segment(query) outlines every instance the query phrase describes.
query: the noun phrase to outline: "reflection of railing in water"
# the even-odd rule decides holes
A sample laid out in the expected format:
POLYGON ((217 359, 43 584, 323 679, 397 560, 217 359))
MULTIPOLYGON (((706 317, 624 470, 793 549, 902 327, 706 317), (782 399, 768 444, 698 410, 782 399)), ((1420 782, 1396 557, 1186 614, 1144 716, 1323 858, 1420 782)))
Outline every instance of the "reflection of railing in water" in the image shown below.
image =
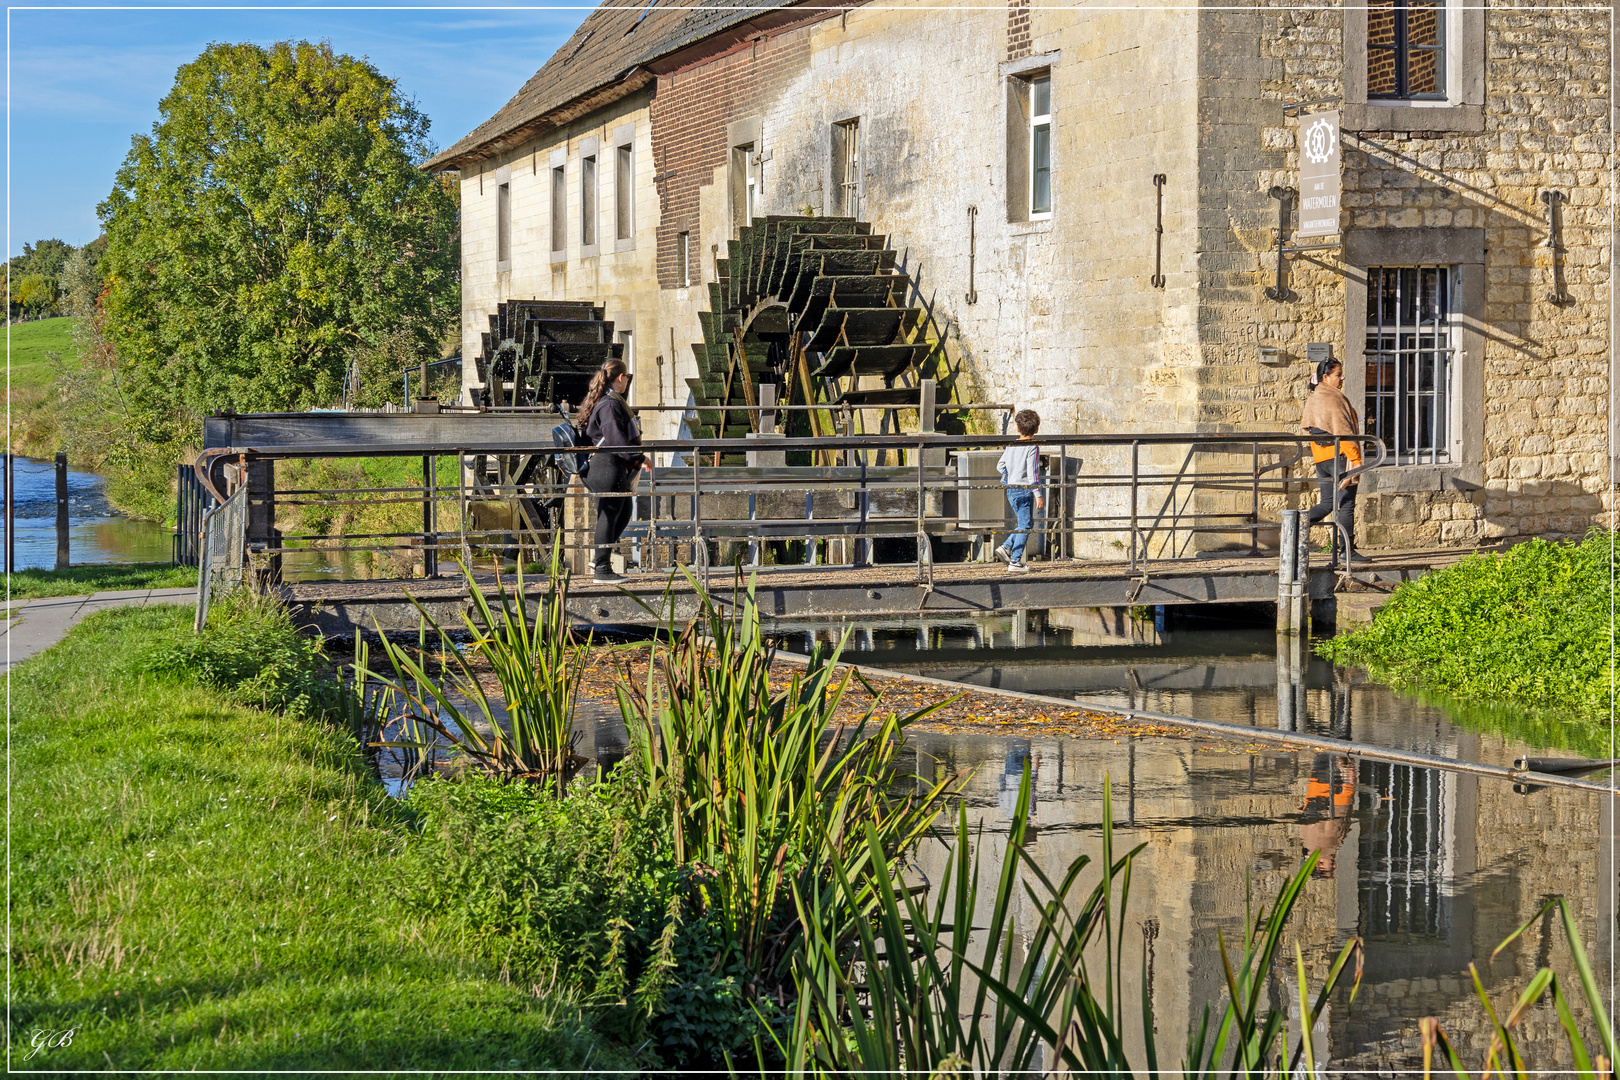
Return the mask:
MULTIPOLYGON (((920 578, 934 559, 936 542, 974 542, 1011 532, 999 479, 984 465, 1013 439, 924 435, 649 442, 644 449, 664 461, 635 492, 591 497, 634 499, 637 519, 625 533, 635 561, 652 566, 784 563, 862 565, 880 561, 915 563, 920 578), (786 454, 837 455, 838 466, 787 467, 786 454), (755 466, 717 467, 703 462, 747 453, 755 466), (891 454, 901 465, 873 465, 891 454)), ((1241 536, 1252 554, 1273 525, 1261 520, 1263 498, 1300 492, 1310 481, 1291 475, 1309 437, 1284 433, 1182 435, 1046 436, 1038 440, 1052 469, 1040 484, 1047 506, 1032 528, 1032 546, 1048 557, 1073 557, 1080 536, 1118 537, 1134 572, 1155 558, 1186 556, 1183 534, 1241 536), (1143 448, 1185 447, 1180 465, 1167 473, 1143 464, 1143 448), (1129 469, 1085 468, 1085 455, 1129 454, 1129 469), (1165 492, 1158 514, 1149 518, 1141 500, 1165 492), (1220 468, 1197 470, 1190 463, 1213 454, 1220 468), (1191 510, 1204 495, 1229 504, 1191 510)), ((356 439, 339 437, 344 414, 328 414, 318 422, 328 437, 275 439, 258 430, 244 447, 212 447, 198 460, 198 473, 207 476, 219 460, 272 461, 279 457, 400 456, 529 457, 540 464, 531 483, 473 484, 466 468, 456 487, 266 490, 253 499, 267 506, 421 505, 422 531, 338 535, 314 532, 254 539, 343 550, 421 553, 430 568, 440 552, 464 556, 476 547, 541 553, 560 541, 565 551, 582 552, 593 544, 588 495, 551 466, 555 447, 502 440, 497 444, 460 437, 453 417, 418 418, 446 421, 437 438, 391 438, 382 417, 356 417, 356 439)), ((1369 437, 1350 437, 1375 451, 1367 468, 1383 460, 1382 446, 1369 437)), ((586 447, 583 454, 613 451, 586 447)))

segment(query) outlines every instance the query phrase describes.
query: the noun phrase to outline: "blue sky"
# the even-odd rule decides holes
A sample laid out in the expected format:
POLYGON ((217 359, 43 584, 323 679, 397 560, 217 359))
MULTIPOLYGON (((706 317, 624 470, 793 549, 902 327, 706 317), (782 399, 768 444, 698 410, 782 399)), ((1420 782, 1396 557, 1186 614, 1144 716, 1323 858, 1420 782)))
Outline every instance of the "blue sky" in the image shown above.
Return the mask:
POLYGON ((366 57, 405 92, 432 121, 431 137, 440 149, 448 147, 504 104, 577 26, 592 5, 558 5, 494 8, 472 6, 270 10, 265 4, 228 10, 126 7, 90 10, 60 6, 8 10, 8 250, 19 255, 24 243, 55 236, 79 246, 100 232, 94 207, 106 197, 134 134, 149 132, 177 69, 215 41, 268 43, 286 39, 328 40, 340 52, 366 57))

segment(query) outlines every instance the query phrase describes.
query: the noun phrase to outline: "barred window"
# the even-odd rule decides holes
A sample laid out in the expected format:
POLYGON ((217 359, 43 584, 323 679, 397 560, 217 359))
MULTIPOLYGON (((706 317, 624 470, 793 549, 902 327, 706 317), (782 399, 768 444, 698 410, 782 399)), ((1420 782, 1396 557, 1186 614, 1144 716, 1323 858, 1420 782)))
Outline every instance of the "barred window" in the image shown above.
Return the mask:
POLYGON ((1445 10, 1443 0, 1373 0, 1367 11, 1367 40, 1368 62, 1367 94, 1369 99, 1444 99, 1446 84, 1444 65, 1445 10))
POLYGON ((1397 463, 1436 463, 1450 461, 1451 413, 1453 407, 1454 347, 1451 321, 1454 269, 1446 266, 1369 268, 1365 354, 1366 370, 1364 410, 1364 431, 1383 440, 1397 463))
POLYGON ((859 141, 859 119, 851 119, 834 125, 834 145, 833 178, 835 198, 833 212, 839 215, 860 218, 860 196, 861 165, 859 141))

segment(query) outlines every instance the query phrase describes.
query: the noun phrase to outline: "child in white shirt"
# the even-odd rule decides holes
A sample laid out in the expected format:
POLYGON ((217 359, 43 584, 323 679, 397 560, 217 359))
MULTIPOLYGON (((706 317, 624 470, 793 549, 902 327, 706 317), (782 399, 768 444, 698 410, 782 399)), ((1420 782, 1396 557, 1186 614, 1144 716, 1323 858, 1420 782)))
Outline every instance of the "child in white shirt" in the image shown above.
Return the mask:
POLYGON ((1045 507, 1040 485, 1040 449, 1034 440, 1040 425, 1040 418, 1034 410, 1024 409, 1015 414, 1014 423, 1019 433, 1019 441, 1005 450, 998 462, 998 470, 1017 523, 1017 530, 994 552, 997 557, 1008 564, 1009 571, 1022 572, 1029 570, 1022 557, 1033 525, 1034 511, 1045 507))

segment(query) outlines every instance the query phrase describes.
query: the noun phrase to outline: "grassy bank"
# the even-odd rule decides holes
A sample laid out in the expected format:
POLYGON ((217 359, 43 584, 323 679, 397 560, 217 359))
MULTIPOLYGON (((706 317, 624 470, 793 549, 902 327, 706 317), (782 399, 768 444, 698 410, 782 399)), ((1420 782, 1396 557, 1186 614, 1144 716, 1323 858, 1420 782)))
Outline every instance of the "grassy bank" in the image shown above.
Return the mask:
POLYGON ((8 356, 10 387, 12 391, 44 389, 57 374, 58 364, 77 365, 78 353, 72 341, 73 318, 60 317, 17 324, 10 327, 8 356))
POLYGON ((55 400, 50 391, 51 385, 60 373, 79 368, 79 354, 72 338, 73 319, 69 316, 17 324, 8 328, 8 406, 10 417, 12 451, 32 457, 48 457, 61 447, 55 400))
POLYGON ((1320 646, 1321 654, 1338 663, 1364 666, 1383 681, 1488 706, 1513 706, 1585 721, 1608 721, 1611 714, 1611 657, 1614 643, 1615 533, 1594 530, 1581 544, 1529 541, 1500 554, 1476 555, 1399 587, 1371 625, 1334 638, 1320 646))
POLYGON ((195 587, 198 573, 193 567, 177 567, 167 563, 134 563, 130 564, 87 565, 61 570, 29 569, 9 575, 9 593, 12 600, 83 595, 99 592, 148 589, 195 587))
MULTIPOLYGON (((315 496, 292 496, 277 506, 277 526, 286 536, 327 535, 342 537, 396 533, 419 534, 422 526, 421 503, 390 489, 420 489, 424 479, 420 457, 287 460, 276 464, 277 490, 336 490, 331 500, 368 499, 343 505, 294 505, 294 500, 315 500, 315 496)), ((372 576, 412 576, 421 558, 419 550, 354 552, 357 569, 372 576)), ((459 482, 458 458, 451 456, 437 457, 434 472, 439 488, 454 491, 459 482)), ((461 522, 453 499, 438 505, 438 519, 441 530, 456 531, 461 522)), ((384 546, 401 541, 385 539, 341 541, 345 546, 373 544, 384 546)), ((288 547, 325 546, 319 542, 290 540, 288 547)))
MULTIPOLYGON (((189 650, 189 609, 156 606, 108 613, 84 621, 62 644, 17 669, 12 680, 12 1046, 14 1067, 24 1069, 373 1069, 568 1068, 624 1062, 543 987, 504 978, 499 964, 467 943, 449 918, 401 902, 393 882, 407 827, 400 809, 367 774, 353 742, 327 726, 239 705, 198 678, 240 679, 219 656, 176 672, 161 660, 189 650), (37 1030, 75 1028, 71 1043, 22 1061, 37 1030)), ((286 639, 252 636, 260 653, 287 650, 286 639)))

